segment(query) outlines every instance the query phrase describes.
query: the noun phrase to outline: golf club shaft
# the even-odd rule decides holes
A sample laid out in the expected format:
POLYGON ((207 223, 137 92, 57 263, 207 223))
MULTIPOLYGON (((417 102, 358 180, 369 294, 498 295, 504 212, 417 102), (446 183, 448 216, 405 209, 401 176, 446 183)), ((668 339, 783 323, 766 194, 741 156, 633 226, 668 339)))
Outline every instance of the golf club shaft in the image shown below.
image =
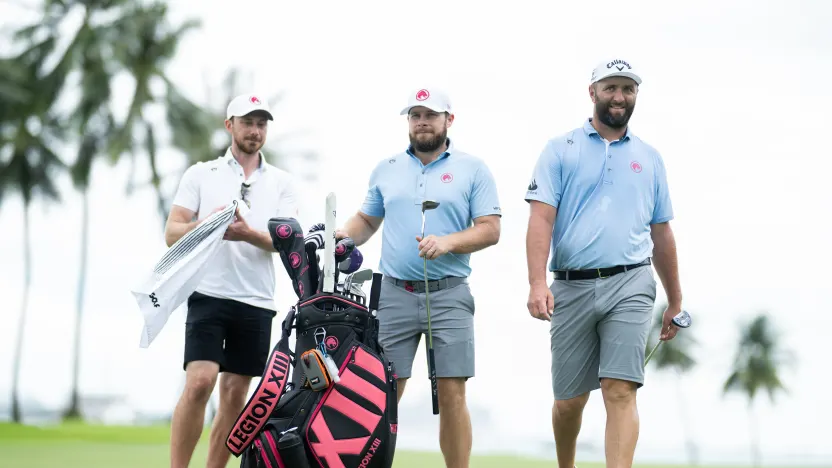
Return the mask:
POLYGON ((645 365, 644 363, 645 367, 650 360, 652 356, 658 348, 662 342, 661 340, 656 343, 656 344, 648 355, 646 359, 645 360, 645 365))
MULTIPOLYGON (((427 323, 428 329, 427 337, 428 343, 427 343, 429 376, 430 378, 433 412, 434 416, 439 414, 438 397, 438 389, 436 375, 436 369, 434 351, 432 344, 432 334, 429 289, 429 281, 427 269, 427 259, 426 254, 423 258, 423 267, 425 286, 427 323)), ((424 239, 425 211, 422 212, 422 239, 424 239)))

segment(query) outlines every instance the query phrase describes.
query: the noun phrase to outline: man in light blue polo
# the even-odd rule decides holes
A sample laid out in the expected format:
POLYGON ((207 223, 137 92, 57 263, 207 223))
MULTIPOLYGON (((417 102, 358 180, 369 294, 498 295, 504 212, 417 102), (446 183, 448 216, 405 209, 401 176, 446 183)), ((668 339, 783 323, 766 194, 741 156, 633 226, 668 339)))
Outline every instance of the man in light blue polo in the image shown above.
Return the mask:
POLYGON ((447 135, 455 117, 448 96, 438 89, 426 88, 412 92, 407 105, 401 112, 408 119, 410 144, 407 150, 379 162, 371 173, 368 192, 361 208, 336 234, 337 239, 348 235, 359 246, 365 243, 383 223, 381 255, 379 269, 384 276, 379 302, 378 318, 380 323, 379 339, 389 359, 394 363, 398 377, 398 398, 403 393, 422 334, 427 332, 423 257, 427 256, 433 342, 435 356, 440 420, 440 446, 448 468, 468 468, 472 442, 472 432, 465 394, 465 382, 475 374, 474 312, 476 307, 467 280, 470 273, 469 258, 472 253, 496 244, 499 240, 501 211, 495 183, 490 170, 482 160, 456 148, 447 135), (439 201, 438 208, 427 212, 425 239, 421 238, 421 203, 425 200, 439 201))
POLYGON ((550 321, 554 405, 552 418, 559 468, 573 468, 583 409, 591 391, 601 388, 607 414, 606 447, 606 467, 611 468, 631 467, 640 428, 635 393, 644 383, 644 360, 657 286, 650 264, 654 265, 670 302, 663 316, 662 340, 673 339, 677 330, 670 320, 681 311, 681 290, 678 277, 675 241, 669 222, 674 218, 662 155, 630 131, 628 127, 642 78, 626 59, 613 59, 599 64, 593 72, 588 91, 594 106, 593 116, 580 127, 549 140, 540 155, 525 196, 531 207, 526 240, 530 290, 527 306, 532 317, 550 321), (554 281, 547 287, 546 263, 550 253, 554 281))

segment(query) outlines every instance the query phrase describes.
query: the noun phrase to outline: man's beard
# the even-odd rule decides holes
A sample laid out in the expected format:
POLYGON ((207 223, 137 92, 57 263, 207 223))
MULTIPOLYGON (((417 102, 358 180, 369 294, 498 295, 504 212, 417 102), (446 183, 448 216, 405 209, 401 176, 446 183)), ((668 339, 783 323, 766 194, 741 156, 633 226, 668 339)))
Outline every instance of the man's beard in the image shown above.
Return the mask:
POLYGON ((259 141, 255 141, 247 139, 241 139, 235 138, 236 146, 247 154, 254 154, 258 152, 262 147, 263 143, 259 141))
POLYGON ((410 143, 415 151, 427 153, 435 151, 446 144, 447 138, 447 129, 444 129, 441 133, 437 134, 433 133, 420 133, 418 134, 410 133, 410 143))
POLYGON ((596 104, 596 111, 601 122, 610 128, 619 129, 626 127, 632 114, 634 109, 634 105, 628 105, 625 103, 624 113, 619 116, 614 116, 610 111, 610 101, 602 102, 599 100, 596 104))

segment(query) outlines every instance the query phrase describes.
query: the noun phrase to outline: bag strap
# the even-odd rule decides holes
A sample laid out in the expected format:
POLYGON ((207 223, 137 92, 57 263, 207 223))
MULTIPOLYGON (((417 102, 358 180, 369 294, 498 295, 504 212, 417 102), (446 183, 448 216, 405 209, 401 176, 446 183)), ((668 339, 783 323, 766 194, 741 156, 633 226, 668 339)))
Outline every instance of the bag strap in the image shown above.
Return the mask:
POLYGON ((289 339, 295 316, 296 309, 292 306, 282 324, 282 337, 276 344, 271 353, 260 382, 237 419, 226 439, 226 445, 231 453, 238 457, 253 443, 257 435, 262 430, 286 389, 292 357, 292 353, 289 346, 289 339))

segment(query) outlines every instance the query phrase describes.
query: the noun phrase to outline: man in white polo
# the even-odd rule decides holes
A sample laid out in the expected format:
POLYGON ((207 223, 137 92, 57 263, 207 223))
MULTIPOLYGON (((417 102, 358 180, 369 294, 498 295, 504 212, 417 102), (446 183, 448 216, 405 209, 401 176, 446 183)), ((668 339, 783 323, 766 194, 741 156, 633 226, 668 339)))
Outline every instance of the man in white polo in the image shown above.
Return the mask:
POLYGON ((261 150, 266 140, 268 123, 273 117, 266 102, 254 94, 235 97, 228 106, 225 127, 231 136, 231 145, 223 156, 208 162, 194 164, 183 174, 165 229, 165 241, 169 247, 209 215, 236 199, 244 203, 234 222, 227 228, 224 239, 203 280, 188 300, 184 357, 186 385, 173 414, 171 444, 171 468, 187 468, 202 431, 205 409, 220 373, 220 402, 211 432, 207 468, 225 468, 231 454, 223 442, 244 405, 251 379, 262 375, 270 347, 272 320, 276 314, 274 250, 267 227, 268 219, 275 217, 298 217, 298 199, 290 174, 266 162, 261 150))

